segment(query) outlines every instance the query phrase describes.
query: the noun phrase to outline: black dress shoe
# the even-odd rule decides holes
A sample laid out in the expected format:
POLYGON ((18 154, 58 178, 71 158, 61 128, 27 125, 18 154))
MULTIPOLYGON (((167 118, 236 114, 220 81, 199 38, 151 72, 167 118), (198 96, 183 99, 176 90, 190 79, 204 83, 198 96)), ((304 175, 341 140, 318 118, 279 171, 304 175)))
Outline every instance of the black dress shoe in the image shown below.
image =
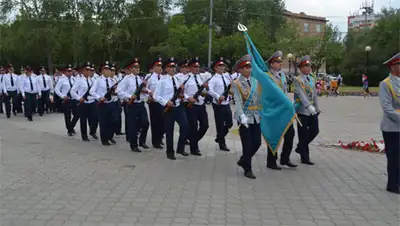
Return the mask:
POLYGON ((167 158, 171 160, 176 160, 176 157, 172 154, 167 154, 167 158))
POLYGON ((82 140, 87 142, 91 141, 87 138, 83 138, 82 140))
POLYGON ((107 140, 106 142, 102 142, 102 145, 106 146, 110 146, 111 145, 107 140))
POLYGON ((125 133, 119 132, 120 133, 116 133, 116 135, 120 136, 121 135, 125 135, 125 133))
POLYGON ((199 152, 201 151, 195 151, 191 152, 191 155, 200 156, 201 156, 203 155, 199 152))
POLYGON ((96 141, 98 138, 99 137, 95 134, 90 134, 96 141))
POLYGON ((150 149, 148 148, 150 147, 145 144, 140 144, 139 146, 145 149, 150 149))
POLYGON ((251 179, 256 179, 255 175, 251 172, 253 171, 245 171, 244 176, 251 179))
POLYGON ((16 116, 17 116, 17 112, 15 111, 13 111, 13 115, 16 116))
POLYGON ((112 138, 111 137, 110 141, 112 144, 116 144, 117 142, 112 138))
POLYGON ((179 154, 183 156, 189 156, 189 154, 184 151, 180 152, 177 152, 177 154, 179 154))
POLYGON ((131 151, 133 152, 137 152, 138 153, 143 152, 137 147, 131 147, 131 151))
POLYGON ((72 137, 73 135, 73 134, 69 132, 68 135, 68 136, 72 137))
POLYGON ((152 146, 156 149, 162 149, 164 148, 160 145, 154 145, 152 146))
POLYGON ((400 189, 395 189, 387 188, 386 190, 389 192, 396 194, 400 194, 400 189))
POLYGON ((296 168, 298 166, 294 164, 289 161, 290 162, 280 162, 280 165, 285 165, 292 168, 296 168))
POLYGON ((237 164, 238 166, 243 167, 243 163, 241 159, 237 162, 237 164))
POLYGON ((76 134, 76 132, 73 128, 72 133, 75 134, 76 134))
POLYGON ((301 163, 304 164, 309 165, 313 165, 316 163, 314 163, 309 160, 305 160, 303 161, 302 159, 301 163))
POLYGON ((219 145, 220 149, 220 150, 229 152, 230 151, 225 144, 221 144, 219 145))
POLYGON ((31 117, 27 117, 28 119, 28 121, 33 121, 33 118, 31 117))
POLYGON ((9 118, 10 118, 10 114, 7 114, 6 117, 9 118))
POLYGON ((277 164, 267 164, 267 168, 269 168, 273 170, 281 170, 281 166, 280 168, 277 164))

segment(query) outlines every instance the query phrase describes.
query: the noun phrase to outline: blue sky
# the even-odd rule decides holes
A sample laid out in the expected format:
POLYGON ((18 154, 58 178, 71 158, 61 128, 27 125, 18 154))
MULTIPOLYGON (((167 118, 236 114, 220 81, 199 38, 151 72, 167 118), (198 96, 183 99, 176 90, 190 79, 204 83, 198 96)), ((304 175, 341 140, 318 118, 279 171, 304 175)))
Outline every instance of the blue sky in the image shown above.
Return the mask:
MULTIPOLYGON (((365 0, 308 0, 304 1, 298 0, 285 0, 287 10, 298 13, 303 12, 309 15, 320 16, 325 17, 331 22, 335 25, 338 26, 340 31, 345 32, 347 31, 347 18, 350 14, 352 12, 358 11, 365 0)), ((394 8, 400 8, 400 0, 374 0, 374 9, 376 13, 380 12, 382 8, 387 8, 390 6, 394 8)), ((373 0, 368 0, 369 3, 373 2, 373 0)))

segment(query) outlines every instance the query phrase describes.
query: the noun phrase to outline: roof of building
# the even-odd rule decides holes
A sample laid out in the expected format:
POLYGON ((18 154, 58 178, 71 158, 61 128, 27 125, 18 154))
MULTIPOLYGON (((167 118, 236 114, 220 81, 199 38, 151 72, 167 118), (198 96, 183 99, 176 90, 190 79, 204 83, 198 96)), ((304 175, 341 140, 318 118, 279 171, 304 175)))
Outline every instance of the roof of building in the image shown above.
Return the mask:
POLYGON ((288 17, 293 17, 303 19, 313 20, 322 22, 326 22, 328 21, 325 17, 321 17, 308 15, 303 12, 298 13, 294 13, 284 9, 283 14, 288 17))

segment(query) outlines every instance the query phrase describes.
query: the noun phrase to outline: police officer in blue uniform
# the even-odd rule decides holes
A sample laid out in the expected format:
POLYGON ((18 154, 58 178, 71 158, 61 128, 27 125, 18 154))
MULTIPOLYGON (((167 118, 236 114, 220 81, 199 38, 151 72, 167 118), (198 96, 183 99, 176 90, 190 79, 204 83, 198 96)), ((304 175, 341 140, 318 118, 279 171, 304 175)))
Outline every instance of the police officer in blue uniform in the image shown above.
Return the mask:
POLYGON ((384 63, 390 70, 390 75, 381 82, 380 81, 379 92, 380 103, 383 111, 383 116, 380 127, 383 135, 387 159, 387 169, 388 179, 386 188, 388 192, 400 194, 400 53, 398 53, 384 63))

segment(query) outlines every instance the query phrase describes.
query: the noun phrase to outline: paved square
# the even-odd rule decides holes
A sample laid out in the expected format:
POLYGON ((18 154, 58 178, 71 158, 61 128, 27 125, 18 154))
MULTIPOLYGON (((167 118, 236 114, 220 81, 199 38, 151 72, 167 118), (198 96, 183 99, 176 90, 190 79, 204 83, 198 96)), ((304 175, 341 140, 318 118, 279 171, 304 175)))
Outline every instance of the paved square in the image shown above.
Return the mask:
MULTIPOLYGON (((47 115, 30 122, 20 116, 7 120, 4 115, 0 115, 1 157, 0 179, 1 183, 0 206, 1 226, 23 226, 27 225, 52 226, 126 226, 130 225, 163 226, 169 225, 178 226, 222 225, 231 226, 241 225, 250 226, 262 225, 339 226, 399 225, 400 207, 399 196, 385 192, 386 178, 386 155, 341 150, 321 147, 320 143, 335 143, 339 140, 366 140, 370 138, 381 138, 379 127, 381 112, 377 98, 365 99, 358 97, 322 97, 320 101, 323 112, 320 117, 320 134, 312 146, 311 156, 316 166, 300 165, 297 170, 286 169, 279 171, 266 170, 265 146, 255 156, 254 169, 257 180, 251 180, 243 177, 243 172, 235 164, 241 153, 239 137, 233 133, 229 134, 228 146, 232 149, 230 153, 220 152, 214 142, 215 127, 212 116, 210 118, 210 129, 200 145, 203 157, 180 157, 175 161, 166 159, 164 151, 150 149, 143 153, 131 153, 123 136, 117 139, 117 147, 102 147, 99 141, 87 143, 81 141, 79 133, 73 138, 66 137, 62 114, 47 115)), ((292 162, 299 163, 299 155, 292 153, 292 162)), ((209 107, 209 117, 213 115, 209 107)))

